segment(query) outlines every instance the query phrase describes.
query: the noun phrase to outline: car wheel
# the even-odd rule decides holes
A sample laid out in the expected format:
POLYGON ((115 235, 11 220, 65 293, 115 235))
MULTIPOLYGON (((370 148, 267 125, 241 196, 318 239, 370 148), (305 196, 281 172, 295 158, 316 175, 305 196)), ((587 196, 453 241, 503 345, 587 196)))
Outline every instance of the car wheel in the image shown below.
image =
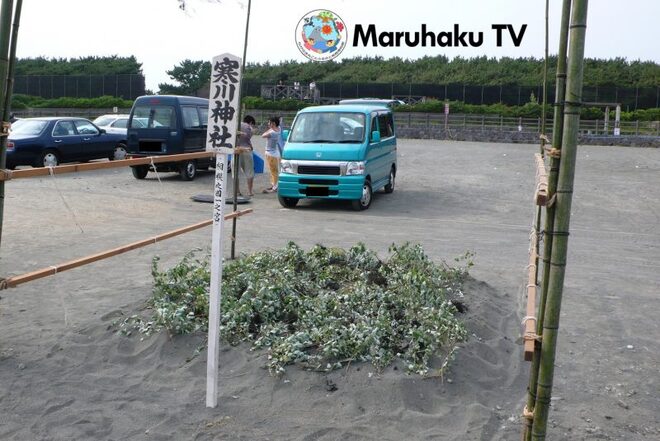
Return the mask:
POLYGON ((389 180, 388 184, 385 185, 384 190, 385 193, 391 193, 394 191, 395 183, 395 170, 393 166, 390 172, 389 180))
POLYGON ((369 181, 365 180, 362 191, 362 196, 360 199, 352 201, 352 205, 355 210, 359 211, 368 209, 371 203, 373 194, 371 185, 369 181))
POLYGON ((149 171, 149 166, 143 165, 139 165, 141 166, 131 166, 132 173, 135 178, 139 180, 145 179, 149 171))
POLYGON ((59 155, 56 151, 52 150, 46 150, 40 154, 35 164, 36 167, 53 167, 59 165, 60 161, 59 155))
POLYGON ((126 159, 127 152, 126 150, 126 146, 124 143, 120 143, 116 145, 112 154, 109 158, 111 160, 121 160, 126 159))
POLYGON ((179 172, 182 180, 186 181, 190 181, 194 179, 196 175, 196 165, 195 161, 185 161, 181 166, 179 172))
POLYGON ((297 198, 288 197, 280 196, 278 194, 278 200, 282 207, 289 208, 295 208, 299 201, 299 199, 297 198))

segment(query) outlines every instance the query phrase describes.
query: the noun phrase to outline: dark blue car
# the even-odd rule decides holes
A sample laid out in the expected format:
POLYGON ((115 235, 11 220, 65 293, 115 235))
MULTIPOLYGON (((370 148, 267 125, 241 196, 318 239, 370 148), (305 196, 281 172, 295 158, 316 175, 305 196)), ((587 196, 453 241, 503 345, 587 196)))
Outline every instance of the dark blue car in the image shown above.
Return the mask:
POLYGON ((12 169, 20 165, 29 165, 37 167, 55 166, 65 162, 86 161, 94 159, 107 158, 111 160, 122 159, 126 156, 126 135, 107 133, 85 118, 65 117, 46 117, 44 118, 31 118, 21 119, 12 125, 7 144, 7 167, 12 169))

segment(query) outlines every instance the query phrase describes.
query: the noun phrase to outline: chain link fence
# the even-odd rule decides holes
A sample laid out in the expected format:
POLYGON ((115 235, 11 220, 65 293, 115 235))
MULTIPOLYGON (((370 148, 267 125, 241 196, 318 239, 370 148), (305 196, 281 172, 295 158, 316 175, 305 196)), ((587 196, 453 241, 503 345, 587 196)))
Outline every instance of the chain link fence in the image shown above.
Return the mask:
MULTIPOLYGON (((317 82, 316 87, 320 92, 320 97, 337 99, 369 97, 390 99, 394 97, 420 98, 456 101, 478 105, 501 104, 520 106, 533 101, 542 102, 543 92, 543 85, 531 86, 505 85, 499 86, 480 86, 460 84, 412 84, 390 83, 329 83, 317 82)), ((660 86, 652 87, 638 87, 632 88, 583 86, 583 102, 621 103, 623 111, 633 111, 639 109, 656 108, 660 107, 660 86)), ((274 82, 243 81, 242 96, 262 96, 262 86, 274 87, 274 82)), ((547 88, 547 103, 555 103, 555 84, 549 84, 547 88)))
POLYGON ((143 75, 135 74, 120 74, 116 75, 42 75, 16 76, 12 93, 41 97, 47 99, 66 97, 75 98, 94 98, 104 96, 111 96, 131 100, 145 94, 145 79, 143 75))

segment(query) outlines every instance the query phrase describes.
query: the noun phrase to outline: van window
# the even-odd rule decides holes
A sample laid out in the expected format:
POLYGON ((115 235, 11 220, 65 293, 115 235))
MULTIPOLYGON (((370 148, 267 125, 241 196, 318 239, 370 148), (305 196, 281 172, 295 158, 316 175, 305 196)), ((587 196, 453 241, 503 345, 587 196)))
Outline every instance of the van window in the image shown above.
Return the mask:
POLYGON ((377 118, 374 114, 372 117, 372 121, 371 130, 369 134, 370 139, 371 141, 371 134, 376 131, 378 131, 377 120, 377 118))
POLYGON ((134 109, 130 126, 133 127, 139 127, 142 125, 147 128, 176 128, 175 109, 171 106, 155 105, 153 106, 136 106, 134 109), (133 123, 133 119, 139 121, 139 123, 133 123))
POLYGON ((207 128, 208 116, 208 107, 198 107, 199 112, 200 116, 200 126, 205 129, 207 128))
POLYGON ((182 111, 184 124, 184 128, 200 128, 200 118, 196 107, 187 106, 183 106, 181 109, 182 111))
POLYGON ((393 131, 392 118, 391 114, 381 114, 378 116, 378 120, 379 126, 381 139, 387 138, 393 136, 393 131))

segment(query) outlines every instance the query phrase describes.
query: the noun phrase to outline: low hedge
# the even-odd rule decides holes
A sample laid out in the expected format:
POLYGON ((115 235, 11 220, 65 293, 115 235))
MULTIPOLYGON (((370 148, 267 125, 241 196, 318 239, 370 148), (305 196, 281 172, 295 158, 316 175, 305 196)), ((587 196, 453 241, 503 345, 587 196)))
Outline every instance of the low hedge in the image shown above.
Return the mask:
MULTIPOLYGON (((132 107, 133 101, 109 96, 94 98, 71 98, 67 97, 52 99, 17 94, 12 97, 12 110, 35 108, 109 108, 113 107, 126 108, 132 107)), ((506 117, 538 118, 542 116, 543 106, 536 102, 530 102, 520 106, 509 106, 502 104, 480 105, 468 104, 458 101, 448 101, 452 113, 486 115, 498 115, 506 117)), ((296 111, 315 104, 291 99, 275 100, 269 100, 259 97, 248 96, 242 99, 243 105, 249 109, 289 111, 296 111)), ((396 111, 401 112, 444 113, 444 101, 431 99, 419 104, 397 106, 396 111)), ((632 110, 621 112, 621 121, 660 121, 660 108, 632 110)), ((604 119, 605 109, 594 107, 581 109, 581 118, 587 120, 604 119)), ((546 104, 546 113, 550 118, 554 114, 552 105, 546 104)), ((610 121, 615 119, 615 110, 610 108, 610 121)))

